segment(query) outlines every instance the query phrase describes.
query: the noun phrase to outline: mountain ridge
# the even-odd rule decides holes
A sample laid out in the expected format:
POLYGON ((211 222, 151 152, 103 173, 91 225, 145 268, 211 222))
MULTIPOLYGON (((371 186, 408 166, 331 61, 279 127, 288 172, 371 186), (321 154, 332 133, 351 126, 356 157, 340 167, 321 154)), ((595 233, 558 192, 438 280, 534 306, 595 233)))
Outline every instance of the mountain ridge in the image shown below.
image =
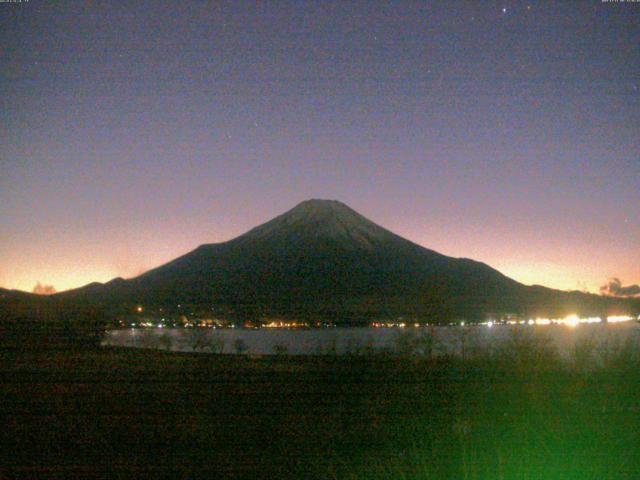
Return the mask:
POLYGON ((442 321, 458 317, 483 318, 490 314, 513 313, 549 315, 580 312, 591 313, 618 308, 619 301, 596 296, 525 286, 483 263, 471 259, 450 257, 421 246, 378 225, 337 200, 310 199, 300 203, 282 214, 228 241, 201 245, 184 255, 128 280, 117 279, 104 285, 55 294, 59 298, 71 298, 117 305, 174 305, 178 304, 207 305, 232 317, 245 318, 271 317, 322 318, 351 322, 362 322, 372 318, 405 316, 442 321))
MULTIPOLYGON (((19 295, 21 302, 55 305, 93 305, 116 316, 128 315, 141 304, 150 310, 175 311, 177 305, 189 305, 204 316, 214 314, 238 321, 274 318, 325 319, 335 323, 362 324, 378 319, 409 318, 419 322, 444 322, 462 318, 472 321, 508 314, 528 316, 600 315, 640 310, 640 302, 576 292, 565 292, 541 286, 526 286, 510 278, 486 264, 472 259, 450 257, 424 247, 387 230, 337 200, 310 199, 232 239, 218 243, 203 244, 181 256, 131 279, 116 278, 103 284, 97 282, 45 297, 28 294, 19 295)), ((4 294, 10 300, 16 298, 16 294, 4 294)))

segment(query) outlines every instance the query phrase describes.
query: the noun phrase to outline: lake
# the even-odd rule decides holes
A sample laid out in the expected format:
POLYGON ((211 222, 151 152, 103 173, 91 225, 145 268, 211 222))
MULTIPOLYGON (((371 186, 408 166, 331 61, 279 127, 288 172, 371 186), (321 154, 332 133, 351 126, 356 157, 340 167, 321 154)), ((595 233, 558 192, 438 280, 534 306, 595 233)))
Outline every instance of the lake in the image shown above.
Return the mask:
POLYGON ((433 336, 436 354, 460 355, 463 351, 470 352, 495 348, 502 340, 515 333, 534 334, 546 337, 565 355, 571 354, 575 346, 590 341, 601 344, 606 342, 610 345, 622 344, 626 341, 640 342, 640 323, 633 321, 613 324, 547 325, 492 325, 385 328, 362 327, 356 328, 292 329, 218 329, 196 328, 168 328, 120 329, 108 331, 102 345, 147 348, 158 348, 177 351, 212 350, 224 353, 235 353, 235 345, 239 338, 246 348, 246 353, 255 355, 272 354, 277 352, 295 355, 336 353, 341 354, 362 352, 369 350, 397 349, 401 338, 428 332, 433 336))

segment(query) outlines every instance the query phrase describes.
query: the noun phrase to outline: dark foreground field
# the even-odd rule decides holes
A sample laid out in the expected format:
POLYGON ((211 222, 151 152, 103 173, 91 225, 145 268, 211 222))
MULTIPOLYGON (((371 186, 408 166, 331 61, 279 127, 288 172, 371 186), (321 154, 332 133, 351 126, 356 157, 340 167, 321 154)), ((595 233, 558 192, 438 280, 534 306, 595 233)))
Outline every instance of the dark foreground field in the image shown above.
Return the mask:
POLYGON ((173 478, 544 479, 640 479, 640 363, 636 354, 620 355, 593 369, 588 362, 563 362, 539 352, 471 360, 420 361, 390 356, 303 358, 277 357, 258 359, 229 356, 108 349, 90 352, 2 352, 1 453, 0 478, 145 478, 151 476, 173 478))

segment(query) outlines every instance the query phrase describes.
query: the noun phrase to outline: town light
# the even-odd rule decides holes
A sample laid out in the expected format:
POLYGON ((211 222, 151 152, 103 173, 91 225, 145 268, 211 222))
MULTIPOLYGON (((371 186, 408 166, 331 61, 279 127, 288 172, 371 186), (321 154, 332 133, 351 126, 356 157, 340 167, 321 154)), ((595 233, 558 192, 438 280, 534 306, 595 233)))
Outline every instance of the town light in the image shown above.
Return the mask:
POLYGON ((565 324, 568 326, 573 327, 577 326, 580 322, 580 318, 576 315, 574 314, 566 317, 563 322, 565 324))

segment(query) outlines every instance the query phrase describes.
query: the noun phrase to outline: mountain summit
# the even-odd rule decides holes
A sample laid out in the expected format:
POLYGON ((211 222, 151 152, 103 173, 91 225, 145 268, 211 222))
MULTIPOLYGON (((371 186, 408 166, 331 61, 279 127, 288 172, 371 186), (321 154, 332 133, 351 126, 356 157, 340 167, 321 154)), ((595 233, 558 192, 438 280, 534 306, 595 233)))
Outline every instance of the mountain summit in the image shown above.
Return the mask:
POLYGON ((326 200, 312 199, 300 203, 292 209, 268 222, 251 230, 238 239, 244 241, 263 241, 272 238, 282 238, 292 242, 306 240, 323 239, 337 241, 347 248, 363 248, 370 249, 383 242, 397 237, 387 230, 375 224, 346 205, 336 200, 326 200))
POLYGON ((293 318, 352 323, 367 323, 374 320, 404 317, 419 321, 447 321, 458 318, 481 319, 490 314, 561 315, 572 313, 599 314, 616 303, 598 296, 522 285, 485 264, 468 259, 448 257, 409 241, 376 224, 339 201, 314 199, 302 202, 290 210, 234 239, 222 243, 202 245, 191 252, 135 278, 58 294, 58 298, 72 298, 122 307, 125 311, 138 304, 167 309, 180 304, 192 305, 223 316, 241 319, 293 318))

